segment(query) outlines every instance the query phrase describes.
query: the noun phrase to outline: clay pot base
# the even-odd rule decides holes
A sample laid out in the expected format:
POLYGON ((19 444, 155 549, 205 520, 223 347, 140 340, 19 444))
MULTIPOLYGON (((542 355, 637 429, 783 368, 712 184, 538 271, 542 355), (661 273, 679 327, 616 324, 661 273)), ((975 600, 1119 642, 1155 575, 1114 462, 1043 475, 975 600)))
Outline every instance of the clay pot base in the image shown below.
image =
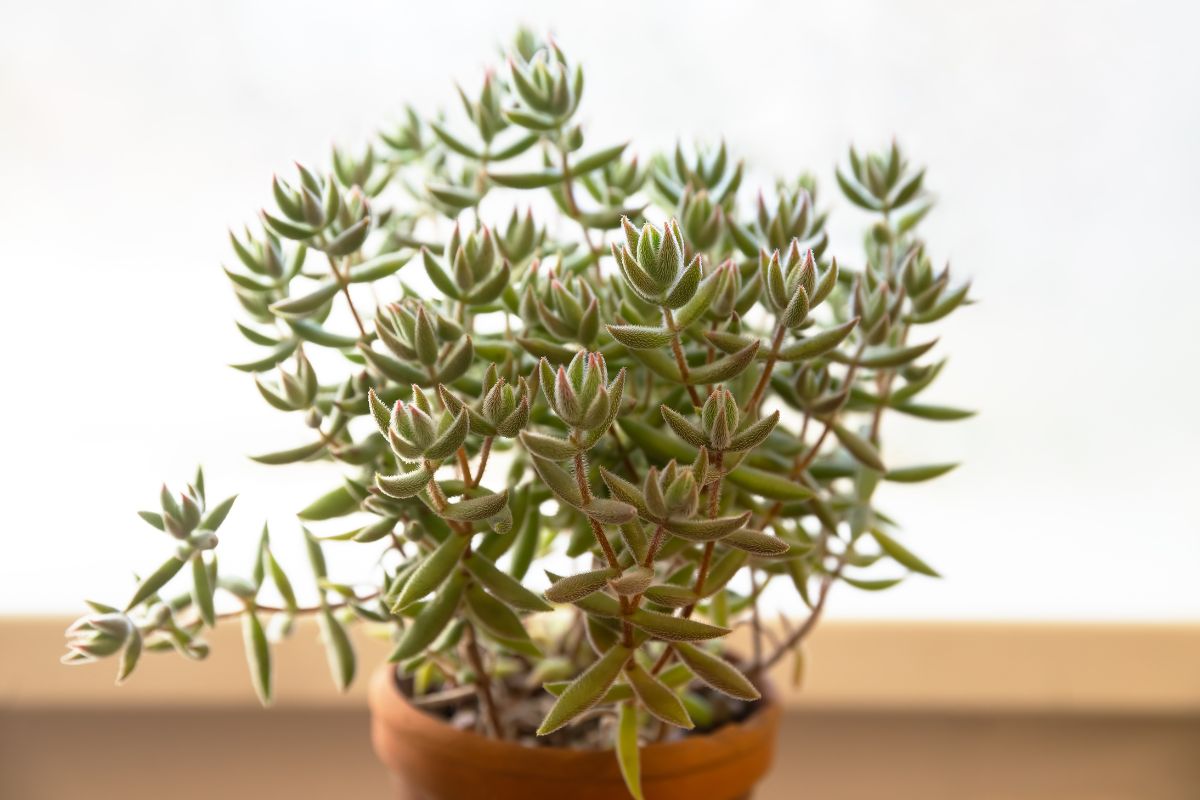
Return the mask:
MULTIPOLYGON (((559 748, 530 748, 513 742, 490 739, 470 731, 459 730, 411 705, 396 687, 393 665, 385 664, 373 674, 370 689, 373 746, 378 757, 394 776, 400 800, 619 800, 628 797, 612 751, 559 748)), ((642 748, 642 781, 646 800, 735 800, 749 796, 770 765, 780 719, 780 709, 771 692, 764 690, 764 699, 746 720, 725 724, 711 733, 642 748)))

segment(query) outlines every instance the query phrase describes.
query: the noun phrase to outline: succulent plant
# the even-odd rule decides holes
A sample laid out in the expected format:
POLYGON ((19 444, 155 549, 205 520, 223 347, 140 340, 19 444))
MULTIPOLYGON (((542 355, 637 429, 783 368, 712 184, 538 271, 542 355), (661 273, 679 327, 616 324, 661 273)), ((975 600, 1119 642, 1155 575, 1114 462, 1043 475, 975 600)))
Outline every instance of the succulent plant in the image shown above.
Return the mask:
POLYGON ((535 733, 557 743, 585 740, 579 729, 611 736, 630 793, 640 798, 638 746, 672 729, 711 728, 723 718, 712 696, 752 702, 761 671, 800 651, 837 583, 876 592, 933 569, 896 539, 896 523, 873 502, 880 481, 915 483, 944 475, 954 464, 904 465, 885 459, 881 424, 886 411, 942 422, 969 414, 921 399, 943 368, 924 329, 968 302, 968 285, 937 269, 916 228, 932 206, 924 181, 895 143, 877 153, 851 155, 836 179, 845 197, 869 213, 863 262, 834 258, 811 175, 744 199, 743 168, 723 143, 637 160, 623 143, 592 148, 577 120, 584 75, 555 42, 522 31, 503 70, 488 73, 476 95, 459 89, 465 121, 407 111, 404 121, 358 154, 335 149, 329 171, 300 166, 296 180, 275 179, 258 229, 230 237, 238 267, 225 269, 246 318, 237 325, 256 353, 239 364, 272 408, 302 414, 308 435, 291 449, 254 456, 267 465, 319 460, 342 466, 343 481, 298 512, 306 524, 335 527, 322 535, 303 529, 318 602, 302 607, 265 529, 246 578, 217 569, 217 533, 234 500, 206 509, 202 473, 178 496, 166 490, 144 520, 174 540, 174 553, 121 605, 100 604, 68 630, 68 664, 117 656, 123 680, 144 651, 171 650, 202 659, 204 631, 225 618, 241 618, 254 687, 265 704, 272 698, 272 639, 287 635, 298 614, 318 617, 336 685, 345 689, 357 670, 347 625, 364 622, 391 632, 395 661, 418 695, 474 686, 479 727, 495 737, 532 738, 521 709, 542 709, 535 733), (768 638, 759 619, 762 593, 778 583, 792 587, 807 618, 780 639, 768 638), (336 582, 327 572, 324 549, 331 546, 374 548, 380 567, 364 581, 336 582), (527 587, 534 562, 564 553, 576 560, 573 574, 548 573, 544 593, 527 587), (752 652, 730 655, 722 641, 744 619, 752 628, 752 652), (529 211, 528 194, 548 196, 558 216, 529 211), (190 571, 191 587, 176 593, 176 576, 190 571), (268 582, 279 604, 259 601, 268 582))

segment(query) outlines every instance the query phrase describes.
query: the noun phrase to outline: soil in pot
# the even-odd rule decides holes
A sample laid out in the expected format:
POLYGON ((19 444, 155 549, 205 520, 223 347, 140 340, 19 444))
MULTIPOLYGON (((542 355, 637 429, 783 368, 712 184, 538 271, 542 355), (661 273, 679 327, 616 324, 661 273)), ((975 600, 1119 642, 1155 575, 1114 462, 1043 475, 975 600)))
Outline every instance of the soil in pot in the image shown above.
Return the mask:
MULTIPOLYGON (((525 693, 528 702, 509 703, 504 740, 481 735, 474 730, 479 721, 479 707, 473 691, 465 688, 422 699, 423 707, 415 706, 405 694, 411 688, 397 678, 394 667, 385 664, 374 676, 371 687, 372 737, 376 753, 395 777, 398 797, 404 800, 460 800, 520 798, 524 800, 621 800, 628 797, 612 751, 611 713, 595 712, 560 736, 537 737, 533 734, 552 700, 545 692, 512 682, 495 688, 501 692, 525 693)), ((713 725, 688 732, 670 730, 664 740, 645 744, 642 753, 642 782, 647 800, 734 800, 748 796, 770 765, 781 712, 769 687, 764 687, 764 699, 751 705, 711 691, 697 694, 713 713, 713 725)))

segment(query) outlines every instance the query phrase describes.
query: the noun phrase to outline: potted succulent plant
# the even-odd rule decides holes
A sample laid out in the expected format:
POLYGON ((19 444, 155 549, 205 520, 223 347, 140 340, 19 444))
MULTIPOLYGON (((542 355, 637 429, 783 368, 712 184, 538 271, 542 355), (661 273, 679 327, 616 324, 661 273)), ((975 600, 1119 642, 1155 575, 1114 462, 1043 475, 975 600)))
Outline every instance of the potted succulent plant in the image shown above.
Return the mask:
POLYGON ((302 167, 294 184, 278 178, 260 230, 230 237, 239 266, 226 270, 246 319, 237 326, 259 353, 243 365, 267 404, 302 418, 309 433, 297 448, 254 457, 267 465, 321 460, 343 465, 343 482, 298 513, 322 534, 304 528, 317 602, 303 606, 265 531, 247 576, 219 571, 214 547, 233 498, 207 508, 203 475, 141 517, 173 539, 176 551, 120 605, 97 604, 67 632, 69 665, 115 655, 124 680, 147 649, 205 656, 204 631, 226 618, 241 618, 253 686, 264 704, 272 700, 272 638, 287 635, 299 614, 317 617, 336 685, 343 690, 356 676, 349 624, 389 629, 395 651, 371 682, 374 746, 406 797, 559 797, 746 797, 769 765, 779 710, 764 670, 798 652, 837 584, 881 591, 910 573, 937 574, 893 536, 895 523, 871 502, 879 481, 920 482, 952 470, 953 464, 897 465, 880 455, 884 412, 947 421, 967 414, 920 400, 943 366, 922 328, 967 302, 968 288, 934 266, 915 229, 932 204, 898 147, 859 157, 836 176, 845 197, 869 213, 863 262, 853 269, 829 256, 825 220, 810 175, 758 192, 757 203, 742 203, 743 166, 719 146, 637 160, 624 144, 591 148, 576 120, 584 76, 555 43, 521 32, 503 73, 487 73, 478 94, 459 91, 467 123, 409 115, 358 156, 335 148, 330 173, 302 167), (379 556, 373 575, 347 583, 327 572, 324 549, 333 546, 369 548, 379 556), (768 587, 789 587, 805 619, 781 632, 763 624, 759 606, 768 587), (728 652, 724 637, 743 623, 750 630, 746 652, 728 652))

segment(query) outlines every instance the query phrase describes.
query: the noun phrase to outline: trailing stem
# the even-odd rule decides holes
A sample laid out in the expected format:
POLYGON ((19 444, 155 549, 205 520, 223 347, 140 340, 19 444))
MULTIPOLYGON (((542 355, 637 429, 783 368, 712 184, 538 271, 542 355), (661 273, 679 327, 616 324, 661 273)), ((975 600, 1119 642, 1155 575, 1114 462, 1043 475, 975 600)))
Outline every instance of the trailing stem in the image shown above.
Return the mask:
POLYGON ((673 355, 682 380, 694 405, 698 407, 703 403, 696 389, 692 384, 689 370, 673 315, 668 307, 663 306, 662 310, 665 324, 672 333, 671 346, 673 355))
POLYGON ((467 621, 464 626, 465 649, 475 675, 475 686, 492 734, 497 738, 501 739, 505 738, 498 711, 491 689, 489 675, 485 670, 476 638, 473 623, 467 621))
POLYGON ((746 405, 744 412, 751 413, 756 409, 763 397, 778 358, 779 350, 786 332, 786 328, 782 324, 778 324, 771 342, 771 348, 762 372, 746 405))
POLYGON ((349 283, 344 274, 339 270, 333 256, 327 256, 331 271, 338 283, 361 335, 365 339, 368 335, 349 291, 349 283))

